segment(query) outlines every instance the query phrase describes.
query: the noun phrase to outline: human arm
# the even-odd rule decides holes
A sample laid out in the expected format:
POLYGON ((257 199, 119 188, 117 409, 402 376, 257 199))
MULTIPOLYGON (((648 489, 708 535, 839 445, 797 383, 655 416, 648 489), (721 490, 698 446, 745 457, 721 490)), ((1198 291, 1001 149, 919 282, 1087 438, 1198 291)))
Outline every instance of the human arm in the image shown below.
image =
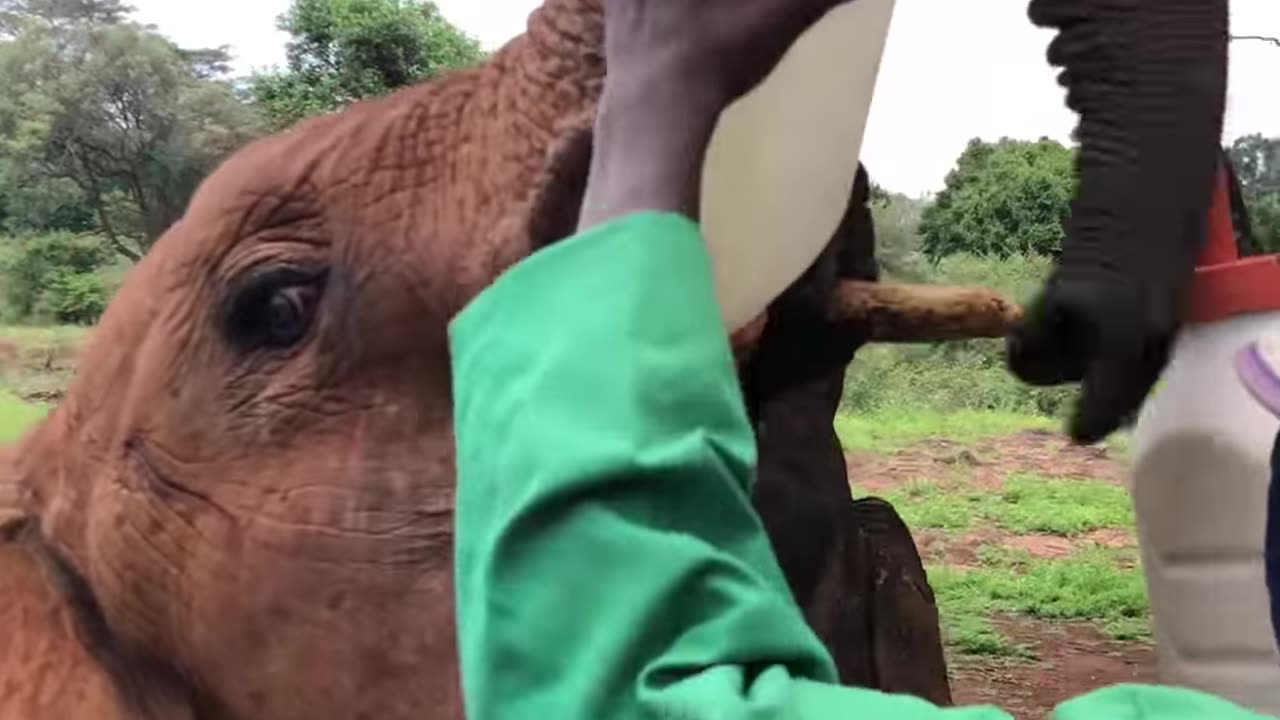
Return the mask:
POLYGON ((709 261, 693 223, 674 214, 642 213, 613 221, 539 253, 504 276, 457 319, 452 329, 458 471, 456 570, 460 655, 469 716, 474 718, 735 717, 865 717, 1007 719, 991 708, 941 710, 919 699, 835 686, 831 661, 793 604, 748 495, 756 451, 712 291, 709 261))

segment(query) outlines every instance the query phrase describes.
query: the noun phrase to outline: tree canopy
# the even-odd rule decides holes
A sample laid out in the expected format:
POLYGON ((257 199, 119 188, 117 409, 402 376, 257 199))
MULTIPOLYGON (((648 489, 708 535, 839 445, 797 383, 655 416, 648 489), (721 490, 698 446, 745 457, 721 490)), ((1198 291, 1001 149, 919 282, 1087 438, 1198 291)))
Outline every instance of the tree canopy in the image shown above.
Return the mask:
POLYGON ((0 82, 7 90, 0 98, 0 205, 9 231, 90 230, 98 231, 116 252, 134 260, 180 216, 197 184, 226 155, 260 130, 254 110, 239 100, 228 82, 220 76, 228 61, 224 49, 183 50, 153 30, 128 20, 128 7, 115 0, 4 0, 4 19, 12 34, 0 44, 0 82))
POLYGON ((1233 165, 1249 212, 1253 238, 1260 251, 1272 253, 1280 251, 1280 138, 1267 138, 1259 134, 1251 134, 1239 138, 1227 149, 1233 165))
POLYGON ((278 27, 290 35, 284 70, 256 75, 251 86, 252 97, 275 127, 288 126, 308 116, 334 111, 360 98, 378 96, 432 77, 450 69, 476 64, 485 57, 478 42, 445 20, 434 3, 427 0, 294 0, 288 11, 279 18, 278 27))
POLYGON ((0 316, 92 323, 108 298, 118 266, 135 261, 182 215, 198 184, 231 152, 254 137, 307 116, 336 110, 359 98, 382 94, 484 58, 478 43, 444 20, 435 4, 421 0, 295 0, 278 23, 289 35, 286 67, 251 77, 246 85, 230 77, 231 61, 226 48, 181 48, 154 28, 137 23, 127 0, 0 0, 0 145, 0 316))
POLYGON ((1052 254, 1058 251, 1074 188, 1073 151, 1057 142, 1046 138, 1035 141, 1004 139, 992 143, 973 138, 958 159, 956 166, 946 177, 944 188, 922 215, 920 230, 923 240, 923 252, 933 260, 952 254, 962 253, 1003 258, 1020 254, 1052 254))

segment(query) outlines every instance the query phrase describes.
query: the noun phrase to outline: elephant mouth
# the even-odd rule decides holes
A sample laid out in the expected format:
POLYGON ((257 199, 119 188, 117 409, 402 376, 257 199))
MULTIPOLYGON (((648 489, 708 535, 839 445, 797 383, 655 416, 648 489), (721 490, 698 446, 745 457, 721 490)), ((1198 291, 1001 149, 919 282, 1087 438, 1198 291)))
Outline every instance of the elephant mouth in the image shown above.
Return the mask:
POLYGON ((198 505, 229 519, 233 517, 231 513, 207 495, 174 480, 170 474, 163 471, 143 439, 134 435, 124 442, 124 453, 127 464, 132 476, 140 480, 143 487, 149 495, 156 497, 169 505, 198 505))

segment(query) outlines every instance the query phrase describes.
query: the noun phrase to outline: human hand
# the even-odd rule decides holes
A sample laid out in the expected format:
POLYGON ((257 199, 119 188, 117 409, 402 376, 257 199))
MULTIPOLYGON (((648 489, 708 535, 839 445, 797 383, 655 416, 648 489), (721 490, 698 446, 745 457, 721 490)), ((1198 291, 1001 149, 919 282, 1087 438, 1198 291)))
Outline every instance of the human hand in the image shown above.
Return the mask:
POLYGON ((606 31, 605 52, 610 81, 651 83, 678 83, 713 103, 716 112, 763 80, 798 36, 833 8, 848 0, 604 0, 606 31))
POLYGON ((607 74, 596 123, 591 172, 579 227, 584 229, 614 217, 645 209, 679 212, 697 220, 701 170, 707 144, 721 111, 764 79, 799 35, 834 7, 852 0, 604 0, 606 33, 605 48, 607 74))

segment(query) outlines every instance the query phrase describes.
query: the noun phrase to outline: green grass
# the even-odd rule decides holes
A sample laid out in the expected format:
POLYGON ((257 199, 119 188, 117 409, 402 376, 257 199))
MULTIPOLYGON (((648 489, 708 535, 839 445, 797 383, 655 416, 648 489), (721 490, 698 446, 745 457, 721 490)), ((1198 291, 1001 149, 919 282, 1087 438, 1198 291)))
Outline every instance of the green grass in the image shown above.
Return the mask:
POLYGON ((1012 643, 993 626, 989 618, 998 615, 1023 615, 1044 620, 1079 620, 1092 622, 1117 639, 1148 639, 1147 600, 1145 582, 1133 551, 1089 546, 1072 555, 1055 560, 1033 559, 1026 553, 1001 548, 981 555, 982 567, 966 570, 941 566, 929 568, 929 580, 936 596, 947 645, 962 654, 1015 656, 1026 655, 1027 650, 1012 643))
MULTIPOLYGON (((960 483, 925 480, 917 480, 888 491, 873 493, 891 503, 911 530, 942 530, 956 532, 968 530, 981 515, 983 506, 991 504, 993 499, 990 493, 979 491, 965 491, 960 483)), ((854 488, 854 496, 867 495, 854 488)))
MULTIPOLYGON (((995 527, 1019 535, 1043 533, 1070 536, 1108 528, 1131 530, 1135 524, 1130 497, 1124 488, 1107 483, 1089 480, 1049 478, 1025 474, 1014 474, 1005 478, 1000 490, 967 489, 964 477, 948 481, 920 480, 876 494, 894 505, 912 531, 923 530, 965 531, 978 524, 995 527)), ((855 489, 854 495, 865 494, 855 489)))
POLYGON ((0 388, 5 388, 20 397, 42 396, 64 390, 74 374, 76 352, 90 329, 76 326, 44 326, 0 325, 0 388))
POLYGON ((17 439, 27 429, 42 418, 48 411, 47 406, 25 403, 6 391, 0 389, 0 444, 17 439))
POLYGON ((1041 416, 994 410, 927 411, 891 409, 857 413, 842 413, 834 420, 837 434, 846 449, 863 451, 890 452, 926 439, 942 439, 965 443, 977 441, 1030 429, 1056 430, 1061 426, 1057 420, 1041 416))
POLYGON ((1125 488, 1107 483, 1074 479, 1056 479, 1016 473, 1006 478, 997 502, 982 508, 986 517, 1002 529, 1018 534, 1046 533, 1070 536, 1105 528, 1134 528, 1134 518, 1131 500, 1125 488))
POLYGON ((36 350, 43 348, 61 346, 70 343, 77 343, 86 335, 90 328, 70 325, 47 326, 9 325, 0 325, 0 341, 10 342, 27 351, 36 350))
MULTIPOLYGON (((990 620, 997 615, 1022 615, 1045 620, 1079 620, 1092 622, 1117 639, 1147 639, 1149 632, 1146 591, 1136 550, 1105 548, 1089 542, 1074 553, 1058 559, 1035 558, 1022 549, 991 545, 978 549, 976 568, 959 568, 936 562, 929 569, 929 578, 936 595, 947 645, 961 655, 998 656, 1016 659, 1029 657, 1029 650, 1007 639, 990 620)), ((1117 529, 1132 533, 1135 526, 1131 502, 1125 488, 1099 481, 1020 474, 1009 474, 998 489, 968 488, 963 473, 949 480, 917 480, 878 494, 893 504, 912 531, 941 531, 946 536, 993 528, 1017 536, 1049 534, 1071 537, 1102 529, 1117 529)))

